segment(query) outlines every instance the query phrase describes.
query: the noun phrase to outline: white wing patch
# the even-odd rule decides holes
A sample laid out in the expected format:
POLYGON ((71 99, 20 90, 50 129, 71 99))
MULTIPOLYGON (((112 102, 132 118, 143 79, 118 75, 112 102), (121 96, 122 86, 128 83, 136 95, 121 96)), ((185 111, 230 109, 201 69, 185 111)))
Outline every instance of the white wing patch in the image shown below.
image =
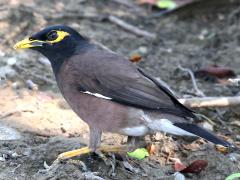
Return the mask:
POLYGON ((143 136, 148 132, 148 128, 144 125, 140 125, 140 126, 131 127, 127 127, 121 130, 121 133, 125 135, 132 136, 143 136))
POLYGON ((160 131, 180 136, 197 136, 180 128, 176 126, 174 126, 172 122, 167 119, 160 119, 158 120, 154 120, 148 123, 148 127, 154 131, 160 131))
POLYGON ((99 98, 111 100, 112 98, 104 96, 100 94, 96 93, 92 93, 88 91, 84 91, 86 92, 82 92, 86 94, 92 95, 99 98))

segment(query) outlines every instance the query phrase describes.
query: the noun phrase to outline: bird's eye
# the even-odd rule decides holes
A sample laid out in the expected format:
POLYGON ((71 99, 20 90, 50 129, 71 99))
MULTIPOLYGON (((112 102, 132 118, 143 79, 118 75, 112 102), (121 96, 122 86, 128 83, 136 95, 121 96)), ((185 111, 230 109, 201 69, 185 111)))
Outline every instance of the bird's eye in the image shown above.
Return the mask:
POLYGON ((52 41, 57 39, 58 37, 58 35, 56 31, 50 31, 52 32, 48 33, 47 38, 48 41, 52 41))

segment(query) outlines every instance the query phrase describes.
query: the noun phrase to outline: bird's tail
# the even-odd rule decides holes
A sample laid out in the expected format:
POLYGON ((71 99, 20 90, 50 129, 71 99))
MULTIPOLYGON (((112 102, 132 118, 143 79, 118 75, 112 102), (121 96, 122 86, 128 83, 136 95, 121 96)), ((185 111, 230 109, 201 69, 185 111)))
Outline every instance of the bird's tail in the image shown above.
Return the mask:
POLYGON ((230 147, 234 148, 235 146, 228 142, 218 137, 212 133, 208 131, 205 129, 193 124, 185 123, 174 123, 173 125, 178 127, 182 129, 195 135, 205 139, 215 144, 221 145, 225 147, 230 147))

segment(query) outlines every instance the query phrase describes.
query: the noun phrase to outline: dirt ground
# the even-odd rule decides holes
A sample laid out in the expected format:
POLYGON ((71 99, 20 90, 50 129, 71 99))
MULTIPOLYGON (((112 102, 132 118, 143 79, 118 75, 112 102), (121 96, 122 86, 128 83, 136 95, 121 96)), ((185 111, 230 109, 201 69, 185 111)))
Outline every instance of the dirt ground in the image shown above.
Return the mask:
MULTIPOLYGON (((121 158, 117 158, 115 174, 109 173, 111 168, 100 159, 92 155, 73 158, 83 161, 87 167, 83 166, 79 161, 64 161, 48 171, 44 162, 50 165, 59 153, 85 146, 88 141, 88 126, 74 114, 65 102, 57 89, 50 65, 45 57, 30 51, 22 51, 16 52, 12 47, 14 43, 26 36, 48 25, 57 24, 67 24, 78 30, 82 34, 96 41, 125 56, 130 57, 134 54, 140 54, 143 58, 138 65, 153 75, 162 79, 175 91, 178 97, 191 97, 197 95, 187 74, 179 69, 178 64, 195 71, 212 64, 233 69, 236 74, 240 74, 240 5, 239 0, 204 0, 185 7, 165 15, 159 17, 159 9, 150 9, 146 6, 140 6, 131 1, 126 4, 111 0, 100 1, 94 0, 55 0, 51 1, 29 0, 22 2, 18 0, 0 0, 0 42, 0 108, 0 139, 1 139, 1 126, 13 127, 20 135, 17 140, 0 140, 0 178, 5 180, 12 179, 99 179, 172 179, 174 158, 180 159, 185 165, 199 159, 208 160, 208 165, 206 169, 197 174, 184 174, 187 179, 224 179, 229 175, 240 170, 240 152, 229 152, 224 154, 215 149, 213 145, 202 140, 192 141, 177 137, 165 136, 158 133, 152 138, 146 137, 147 142, 153 141, 156 146, 156 153, 143 160, 128 159, 137 172, 133 172, 125 168, 121 158), (137 27, 156 34, 156 39, 138 36, 119 27, 107 19, 106 15, 114 15, 137 27), (33 85, 27 79, 38 85, 38 91, 27 89, 33 85)), ((203 108, 194 110, 209 117, 216 125, 210 125, 215 133, 238 145, 240 144, 240 111, 239 107, 230 108, 203 108)), ((197 85, 206 96, 235 96, 240 94, 239 87, 228 86, 220 83, 213 79, 197 79, 197 85)), ((103 144, 120 144, 126 142, 126 137, 106 133, 103 137, 103 144)))

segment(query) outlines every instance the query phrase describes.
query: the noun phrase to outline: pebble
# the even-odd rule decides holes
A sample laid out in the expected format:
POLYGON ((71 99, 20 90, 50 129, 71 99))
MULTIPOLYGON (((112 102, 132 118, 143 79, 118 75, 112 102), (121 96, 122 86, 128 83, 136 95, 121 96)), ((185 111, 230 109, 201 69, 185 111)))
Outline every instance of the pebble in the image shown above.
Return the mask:
POLYGON ((22 87, 22 83, 18 81, 12 83, 12 88, 15 90, 20 89, 22 87))
POLYGON ((134 50, 131 52, 130 51, 130 56, 134 55, 132 54, 137 54, 141 56, 145 56, 143 55, 147 54, 148 50, 147 47, 143 46, 139 47, 138 49, 134 50))
POLYGON ((12 78, 16 77, 16 71, 12 68, 9 66, 3 66, 1 67, 0 68, 0 77, 6 78, 7 77, 11 79, 12 78))
POLYGON ((38 85, 31 80, 29 78, 26 82, 27 88, 31 90, 36 90, 34 91, 38 90, 38 85))
POLYGON ((240 140, 240 135, 236 135, 236 140, 240 141, 238 140, 240 140))
POLYGON ((7 154, 2 154, 2 158, 6 160, 7 159, 9 158, 9 155, 7 154))
POLYGON ((26 149, 21 153, 25 156, 30 156, 32 152, 33 151, 29 148, 26 149))
POLYGON ((50 61, 46 58, 42 57, 41 56, 38 60, 40 63, 46 66, 50 66, 51 65, 50 61))
POLYGON ((147 47, 142 46, 138 48, 139 53, 142 54, 146 54, 148 51, 147 47))
POLYGON ((235 162, 239 162, 240 158, 240 154, 236 153, 232 153, 228 154, 228 156, 229 157, 231 161, 235 162))
POLYGON ((15 151, 14 153, 10 155, 14 158, 20 157, 22 156, 17 153, 15 151))
POLYGON ((163 139, 163 136, 161 132, 160 134, 159 132, 155 134, 155 140, 157 141, 161 141, 159 140, 163 139))
POLYGON ((5 56, 5 53, 4 52, 0 50, 0 56, 3 57, 5 56))
POLYGON ((182 174, 178 172, 177 171, 174 175, 174 180, 185 180, 185 176, 182 174))
POLYGON ((16 64, 17 60, 17 58, 15 57, 10 57, 12 58, 8 58, 7 63, 9 66, 12 66, 16 64))
POLYGON ((0 123, 0 140, 16 140, 21 138, 21 136, 19 132, 12 128, 6 126, 0 123))
POLYGON ((6 160, 4 157, 0 157, 0 161, 3 162, 7 161, 6 160))

